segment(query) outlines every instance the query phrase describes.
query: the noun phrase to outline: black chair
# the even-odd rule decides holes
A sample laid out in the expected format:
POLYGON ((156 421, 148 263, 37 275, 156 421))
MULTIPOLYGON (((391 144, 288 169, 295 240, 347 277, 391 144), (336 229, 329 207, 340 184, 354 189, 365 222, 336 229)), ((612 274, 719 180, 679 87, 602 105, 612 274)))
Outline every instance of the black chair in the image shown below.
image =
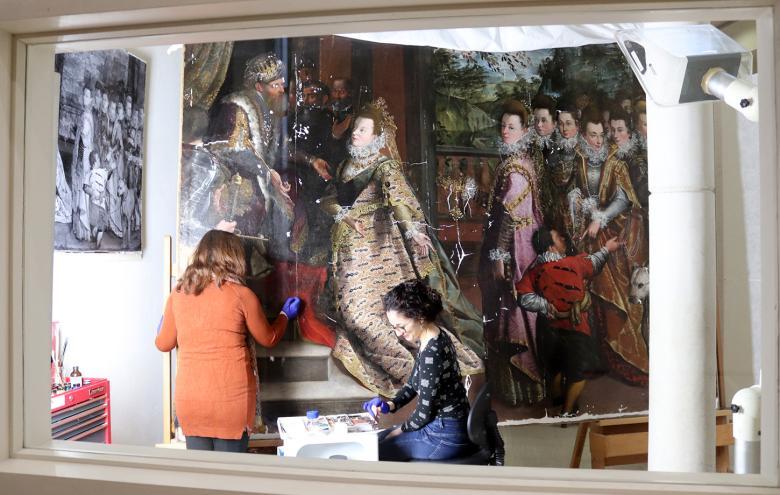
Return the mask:
POLYGON ((414 459, 409 462, 433 462, 446 464, 469 465, 493 465, 500 466, 504 465, 505 450, 503 440, 500 435, 496 413, 491 409, 491 395, 487 381, 482 386, 473 403, 467 421, 467 430, 469 438, 475 445, 475 451, 468 455, 456 458, 441 460, 414 459))

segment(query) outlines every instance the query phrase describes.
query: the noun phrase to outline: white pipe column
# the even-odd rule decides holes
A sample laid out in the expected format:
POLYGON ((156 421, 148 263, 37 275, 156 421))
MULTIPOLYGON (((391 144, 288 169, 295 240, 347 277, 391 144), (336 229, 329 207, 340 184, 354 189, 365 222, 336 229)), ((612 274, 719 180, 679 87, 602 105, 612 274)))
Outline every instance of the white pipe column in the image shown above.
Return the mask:
POLYGON ((650 316, 649 443, 648 470, 676 472, 712 472, 715 464, 716 328, 716 277, 713 112, 711 102, 670 107, 660 107, 647 98, 650 207, 650 281, 651 293, 650 316))

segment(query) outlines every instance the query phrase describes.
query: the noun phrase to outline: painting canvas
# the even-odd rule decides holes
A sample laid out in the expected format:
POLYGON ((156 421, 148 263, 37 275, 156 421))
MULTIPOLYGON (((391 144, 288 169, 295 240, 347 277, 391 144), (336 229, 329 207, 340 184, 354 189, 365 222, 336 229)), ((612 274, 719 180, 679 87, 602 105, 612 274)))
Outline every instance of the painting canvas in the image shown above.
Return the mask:
POLYGON ((508 53, 490 53, 403 46, 330 36, 187 45, 184 51, 183 118, 178 257, 181 271, 201 236, 212 227, 234 232, 243 238, 249 270, 247 283, 258 295, 269 317, 276 316, 286 296, 299 295, 306 307, 284 348, 320 348, 325 374, 309 359, 301 376, 322 381, 321 396, 296 397, 282 382, 294 374, 291 361, 280 371, 271 348, 258 353, 264 415, 300 413, 314 402, 322 413, 343 413, 375 394, 391 397, 409 375, 414 351, 398 341, 382 310, 381 295, 402 280, 419 277, 441 294, 445 306, 439 323, 455 337, 461 373, 490 383, 500 420, 534 420, 643 411, 647 406, 647 199, 644 95, 616 45, 602 45, 508 53), (382 130, 377 149, 357 150, 352 134, 366 118, 382 130), (547 291, 550 283, 571 288, 572 295, 547 291), (562 265, 570 278, 558 278, 549 268, 562 265), (351 389, 325 385, 335 380, 351 389))
POLYGON ((506 419, 615 414, 646 410, 648 377, 648 209, 645 96, 615 44, 508 53, 490 53, 437 50, 433 54, 438 182, 449 200, 439 204, 439 213, 448 227, 441 231, 458 253, 479 254, 479 260, 466 258, 460 275, 479 288, 484 323, 487 375, 506 419), (524 158, 516 159, 504 128, 513 122, 507 103, 518 102, 528 111, 531 129, 518 143, 525 149, 524 158), (556 260, 536 248, 534 231, 553 231, 561 237, 567 259, 556 260), (601 261, 599 252, 611 238, 619 245, 601 261), (578 256, 589 260, 584 265, 572 266, 578 256), (599 262, 595 273, 584 273, 592 270, 594 255, 599 262), (532 183, 527 197, 521 184, 532 183), (532 301, 532 294, 545 300, 532 301))
POLYGON ((55 58, 55 70, 60 76, 58 143, 56 162, 56 189, 54 250, 80 252, 140 252, 142 236, 142 186, 146 63, 124 50, 110 50, 59 54, 55 58))

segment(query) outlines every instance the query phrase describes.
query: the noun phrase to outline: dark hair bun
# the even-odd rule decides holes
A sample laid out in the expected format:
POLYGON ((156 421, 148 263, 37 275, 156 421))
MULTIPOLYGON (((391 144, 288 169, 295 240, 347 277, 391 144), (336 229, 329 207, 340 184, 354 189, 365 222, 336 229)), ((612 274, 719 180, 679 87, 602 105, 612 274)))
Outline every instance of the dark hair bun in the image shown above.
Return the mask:
POLYGON ((420 319, 431 322, 436 320, 443 307, 441 297, 438 291, 430 287, 420 280, 412 279, 401 283, 390 290, 383 297, 383 302, 385 311, 395 310, 407 318, 420 319))
POLYGON ((582 114, 580 120, 583 129, 585 129, 588 123, 591 123, 595 125, 603 125, 602 118, 602 114, 601 110, 594 105, 589 105, 582 110, 582 114))

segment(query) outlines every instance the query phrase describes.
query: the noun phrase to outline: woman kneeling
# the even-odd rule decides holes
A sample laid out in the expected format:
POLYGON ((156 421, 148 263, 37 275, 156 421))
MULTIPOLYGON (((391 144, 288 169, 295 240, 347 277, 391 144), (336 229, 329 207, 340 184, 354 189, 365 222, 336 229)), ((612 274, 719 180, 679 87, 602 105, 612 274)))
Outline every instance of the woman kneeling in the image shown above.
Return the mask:
POLYGON ((404 461, 411 459, 443 460, 459 457, 473 452, 476 447, 469 440, 466 425, 469 409, 466 391, 461 381, 460 371, 451 335, 434 323, 442 308, 441 295, 418 279, 401 283, 384 295, 383 302, 388 319, 398 337, 419 346, 412 373, 408 381, 391 401, 384 401, 377 397, 365 403, 363 407, 374 415, 395 412, 418 396, 416 408, 407 421, 398 427, 387 430, 379 438, 379 460, 404 461))

